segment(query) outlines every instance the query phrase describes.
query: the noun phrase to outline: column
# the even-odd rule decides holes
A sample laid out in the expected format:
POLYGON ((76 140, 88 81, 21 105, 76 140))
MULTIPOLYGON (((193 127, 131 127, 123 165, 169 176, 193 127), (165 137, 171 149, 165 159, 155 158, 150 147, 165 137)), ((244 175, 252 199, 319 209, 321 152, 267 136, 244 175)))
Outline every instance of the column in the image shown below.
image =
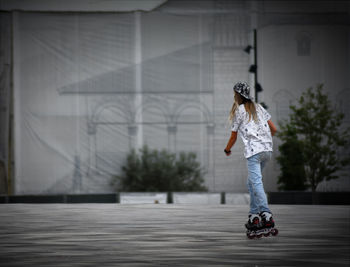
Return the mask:
POLYGON ((135 111, 140 109, 140 113, 136 114, 138 117, 134 119, 139 123, 139 127, 137 131, 134 129, 135 125, 129 126, 129 130, 136 135, 135 138, 136 138, 135 142, 133 146, 130 146, 137 150, 143 147, 143 130, 142 121, 143 123, 142 104, 143 100, 142 93, 142 47, 141 24, 141 12, 135 12, 135 111))
POLYGON ((138 145, 138 128, 136 124, 131 124, 129 125, 128 126, 128 132, 129 146, 129 150, 134 149, 135 149, 137 152, 139 148, 143 148, 138 145))
POLYGON ((94 152, 96 153, 95 147, 96 149, 95 143, 97 130, 97 126, 96 124, 92 122, 88 122, 87 124, 88 142, 89 142, 88 147, 89 151, 88 152, 88 168, 87 173, 88 177, 91 173, 91 171, 95 169, 96 171, 97 162, 96 155, 95 157, 94 152))
POLYGON ((215 124, 213 123, 209 123, 207 126, 207 144, 208 148, 207 153, 208 153, 207 157, 208 161, 207 160, 208 172, 208 176, 211 177, 212 177, 212 185, 210 189, 210 191, 215 191, 215 172, 214 167, 215 169, 214 154, 214 142, 215 124))
POLYGON ((168 134, 168 150, 174 153, 176 152, 176 136, 177 128, 176 124, 170 124, 167 126, 168 134))

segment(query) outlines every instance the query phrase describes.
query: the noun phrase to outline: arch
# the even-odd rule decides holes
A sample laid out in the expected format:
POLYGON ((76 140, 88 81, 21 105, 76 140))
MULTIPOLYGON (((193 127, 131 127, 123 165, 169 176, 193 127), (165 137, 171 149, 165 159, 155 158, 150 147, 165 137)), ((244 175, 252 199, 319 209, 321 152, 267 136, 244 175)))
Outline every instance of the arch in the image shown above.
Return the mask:
POLYGON ((161 121, 168 124, 169 122, 169 116, 167 110, 161 105, 155 103, 150 102, 148 103, 147 103, 138 108, 137 109, 135 112, 135 122, 138 123, 143 123, 139 121, 138 121, 141 116, 139 115, 144 114, 149 110, 154 109, 154 110, 158 110, 164 119, 164 121, 161 121))
POLYGON ((126 111, 122 109, 114 102, 109 102, 97 107, 94 111, 91 118, 91 122, 93 123, 97 123, 101 122, 100 119, 102 117, 103 113, 109 110, 117 110, 118 112, 118 114, 122 115, 121 117, 125 119, 118 121, 110 121, 110 123, 116 122, 125 123, 130 123, 131 121, 131 117, 129 112, 124 112, 126 111))
POLYGON ((182 105, 175 111, 173 123, 177 126, 177 130, 175 138, 176 147, 176 151, 192 152, 196 154, 198 160, 206 171, 209 173, 209 168, 212 168, 213 159, 212 157, 213 153, 212 149, 213 143, 212 141, 214 136, 213 134, 209 134, 208 127, 213 125, 211 118, 211 114, 208 108, 202 103, 197 102, 193 103, 187 102, 182 105))
POLYGON ((131 124, 130 115, 123 109, 124 105, 122 105, 117 102, 110 102, 100 105, 95 109, 90 122, 95 126, 95 131, 90 142, 93 153, 91 156, 94 163, 94 168, 102 173, 112 174, 117 173, 124 160, 125 155, 130 149, 131 136, 128 133, 129 128, 126 126, 131 124))
POLYGON ((212 116, 207 106, 201 103, 185 103, 185 104, 180 106, 179 108, 175 110, 173 118, 174 121, 172 121, 176 124, 178 123, 179 119, 184 111, 188 109, 196 109, 200 111, 204 115, 205 123, 209 124, 210 123, 212 122, 212 116))

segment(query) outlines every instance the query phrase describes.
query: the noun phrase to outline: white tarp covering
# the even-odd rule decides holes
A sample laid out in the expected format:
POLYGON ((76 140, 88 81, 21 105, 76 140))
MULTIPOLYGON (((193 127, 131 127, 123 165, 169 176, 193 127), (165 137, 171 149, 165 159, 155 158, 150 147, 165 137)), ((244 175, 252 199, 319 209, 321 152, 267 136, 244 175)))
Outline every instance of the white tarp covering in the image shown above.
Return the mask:
MULTIPOLYGON (((265 26, 258 30, 258 49, 259 81, 265 90, 259 96, 268 106, 274 122, 285 119, 290 111, 288 107, 305 89, 318 83, 324 83, 331 99, 347 114, 345 122, 349 123, 349 42, 349 25, 317 25, 320 17, 303 16, 303 26, 296 15, 264 14, 264 4, 259 1, 165 1, 153 1, 153 7, 146 12, 89 12, 89 8, 74 12, 26 12, 19 11, 1 12, 1 37, 1 51, 5 51, 1 58, 1 82, 7 84, 1 92, 6 97, 1 120, 8 127, 10 83, 13 79, 15 136, 15 157, 14 194, 96 193, 114 191, 110 184, 111 177, 119 172, 130 149, 137 149, 146 144, 152 148, 195 152, 205 171, 205 184, 211 192, 246 193, 246 163, 242 151, 242 144, 239 139, 228 159, 222 151, 230 134, 230 128, 226 125, 228 113, 233 101, 232 86, 235 81, 246 80, 252 84, 253 77, 248 71, 253 58, 242 50, 252 42, 252 30, 262 19, 265 26), (304 51, 300 51, 298 43, 301 38, 310 46, 304 51), (5 64, 11 65, 13 73, 5 73, 5 64), (256 10, 263 10, 261 17, 256 10), (277 24, 269 23, 274 18, 277 24)), ((278 152, 275 138, 274 158, 264 172, 264 184, 267 191, 276 190, 279 167, 275 158, 278 152)), ((8 163, 7 146, 8 129, 1 128, 1 155, 8 163)), ((101 4, 113 1, 88 1, 101 4)), ((1 1, 2 9, 9 1, 1 1)), ((22 9, 8 6, 8 10, 22 9)))
POLYGON ((166 2, 166 0, 108 0, 110 1, 102 0, 57 0, 0 0, 0 9, 8 11, 14 10, 29 11, 65 11, 86 12, 90 11, 97 12, 119 12, 142 11, 150 11, 166 2))
POLYGON ((157 12, 150 13, 82 14, 21 13, 17 11, 14 15, 14 71, 16 138, 16 193, 104 192, 112 190, 110 183, 111 176, 118 173, 130 149, 139 148, 146 144, 151 148, 168 149, 175 152, 182 151, 195 152, 207 173, 207 185, 211 182, 213 173, 213 96, 211 19, 198 16, 183 17, 157 12))

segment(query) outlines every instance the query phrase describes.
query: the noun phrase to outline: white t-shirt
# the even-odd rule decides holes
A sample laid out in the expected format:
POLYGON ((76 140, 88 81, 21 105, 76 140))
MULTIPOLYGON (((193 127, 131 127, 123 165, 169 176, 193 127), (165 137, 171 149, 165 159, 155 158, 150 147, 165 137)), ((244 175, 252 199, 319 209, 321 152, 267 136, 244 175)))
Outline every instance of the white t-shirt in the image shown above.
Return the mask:
POLYGON ((257 113, 258 121, 256 122, 254 121, 252 115, 249 122, 249 113, 245 109, 244 105, 242 103, 236 111, 235 115, 232 122, 232 131, 238 132, 242 139, 245 147, 244 156, 248 158, 258 153, 265 151, 272 151, 272 147, 273 145, 271 132, 267 121, 270 120, 271 116, 260 104, 255 104, 257 113))

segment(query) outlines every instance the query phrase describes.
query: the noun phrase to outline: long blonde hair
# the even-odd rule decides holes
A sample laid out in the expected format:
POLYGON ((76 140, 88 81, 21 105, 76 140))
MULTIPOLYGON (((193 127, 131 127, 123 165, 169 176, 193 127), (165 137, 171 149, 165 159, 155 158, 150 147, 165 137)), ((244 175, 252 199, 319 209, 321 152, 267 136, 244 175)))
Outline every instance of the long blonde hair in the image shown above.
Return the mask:
POLYGON ((243 97, 239 94, 235 92, 234 98, 234 102, 229 115, 229 121, 233 122, 232 121, 235 115, 237 108, 238 110, 239 105, 244 104, 244 106, 247 113, 248 111, 249 117, 249 121, 250 121, 252 117, 254 121, 257 122, 258 120, 257 113, 255 105, 253 101, 245 98, 243 97))

